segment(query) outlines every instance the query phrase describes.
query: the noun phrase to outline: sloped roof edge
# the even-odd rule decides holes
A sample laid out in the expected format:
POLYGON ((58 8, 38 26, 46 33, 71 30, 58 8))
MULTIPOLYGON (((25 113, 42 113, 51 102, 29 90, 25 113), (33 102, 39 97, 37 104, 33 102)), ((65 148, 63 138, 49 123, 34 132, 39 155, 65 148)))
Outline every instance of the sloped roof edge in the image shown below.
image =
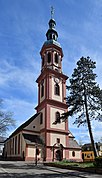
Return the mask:
POLYGON ((44 145, 44 143, 40 136, 39 135, 35 135, 23 133, 23 136, 27 144, 35 144, 33 143, 37 144, 44 145))
POLYGON ((77 148, 81 149, 81 148, 78 143, 77 141, 72 138, 69 138, 69 147, 73 148, 77 148))
POLYGON ((71 138, 75 138, 71 132, 69 129, 69 137, 71 138))
POLYGON ((40 113, 37 113, 34 115, 25 122, 18 127, 5 141, 5 142, 10 138, 16 134, 20 131, 25 127, 29 125, 40 113))

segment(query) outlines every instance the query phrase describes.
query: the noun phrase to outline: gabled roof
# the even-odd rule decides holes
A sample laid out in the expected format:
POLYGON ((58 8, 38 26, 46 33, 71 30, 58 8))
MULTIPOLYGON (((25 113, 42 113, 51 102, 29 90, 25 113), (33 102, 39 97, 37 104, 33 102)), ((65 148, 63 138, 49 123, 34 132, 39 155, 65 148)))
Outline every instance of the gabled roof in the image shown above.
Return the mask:
POLYGON ((69 129, 69 137, 71 138, 75 138, 71 132, 69 129))
POLYGON ((92 144, 91 143, 87 143, 83 145, 82 146, 82 151, 93 151, 92 144))
MULTIPOLYGON (((82 150, 84 151, 88 150, 92 151, 93 150, 92 145, 91 143, 87 143, 83 145, 82 146, 82 150)), ((102 143, 98 142, 97 144, 97 142, 95 143, 96 149, 99 149, 100 146, 102 146, 102 143)))
POLYGON ((102 146, 102 143, 100 142, 98 142, 98 146, 102 146))
POLYGON ((43 145, 44 143, 40 136, 39 135, 35 135, 23 133, 23 137, 24 137, 26 143, 29 144, 33 144, 31 145, 38 144, 43 145))
POLYGON ((81 148, 77 142, 77 141, 72 138, 69 138, 69 146, 70 148, 74 148, 81 149, 81 148))
POLYGON ((5 140, 5 141, 12 137, 22 130, 32 122, 40 113, 37 113, 34 115, 21 125, 9 136, 10 137, 5 140))
POLYGON ((81 148, 77 142, 77 141, 73 139, 75 138, 69 129, 69 147, 72 148, 81 149, 81 148))
POLYGON ((90 143, 84 143, 86 144, 82 145, 82 147, 88 147, 93 145, 90 143))

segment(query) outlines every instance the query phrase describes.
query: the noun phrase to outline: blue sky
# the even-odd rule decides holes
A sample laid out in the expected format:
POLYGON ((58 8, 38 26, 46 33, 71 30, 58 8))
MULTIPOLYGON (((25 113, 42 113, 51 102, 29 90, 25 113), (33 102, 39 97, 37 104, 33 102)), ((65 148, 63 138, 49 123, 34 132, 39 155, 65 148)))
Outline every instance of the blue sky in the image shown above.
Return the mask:
MULTIPOLYGON (((35 109, 34 109, 37 104, 37 85, 35 81, 40 73, 41 63, 41 59, 39 53, 43 44, 46 39, 46 34, 48 27, 48 22, 50 18, 50 7, 54 6, 55 11, 54 18, 56 21, 56 29, 59 35, 58 40, 62 47, 64 55, 63 60, 63 72, 70 77, 76 65, 77 60, 83 56, 85 57, 90 56, 93 61, 96 61, 96 69, 95 71, 98 76, 97 81, 102 89, 102 86, 102 22, 102 0, 5 0, 0 0, 0 98, 4 99, 5 103, 4 102, 5 109, 14 112, 14 117, 17 122, 17 127, 35 113, 35 109)), ((69 128, 78 141, 89 142, 89 139, 87 127, 83 127, 77 128, 77 126, 72 124, 73 122, 73 118, 69 118, 69 128)), ((95 121, 92 124, 95 141, 99 141, 102 136, 102 124, 95 121)))

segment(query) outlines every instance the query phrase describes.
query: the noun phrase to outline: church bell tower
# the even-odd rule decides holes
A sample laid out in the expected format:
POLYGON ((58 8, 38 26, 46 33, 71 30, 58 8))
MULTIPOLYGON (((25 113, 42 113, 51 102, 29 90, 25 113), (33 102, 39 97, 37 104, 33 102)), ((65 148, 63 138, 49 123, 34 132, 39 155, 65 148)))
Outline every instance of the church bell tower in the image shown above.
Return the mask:
POLYGON ((58 34, 55 28, 56 27, 56 23, 52 16, 51 15, 51 19, 49 21, 49 27, 47 31, 46 36, 47 40, 44 43, 42 47, 40 52, 41 58, 41 72, 39 76, 36 81, 38 84, 38 104, 36 108, 37 112, 41 113, 40 114, 40 134, 45 144, 45 158, 47 161, 51 161, 55 159, 60 160, 66 158, 67 160, 69 154, 68 149, 68 123, 67 119, 66 122, 62 122, 60 119, 61 114, 67 111, 67 105, 65 100, 66 94, 66 81, 68 78, 67 76, 63 74, 62 67, 63 52, 60 44, 58 41, 58 34))

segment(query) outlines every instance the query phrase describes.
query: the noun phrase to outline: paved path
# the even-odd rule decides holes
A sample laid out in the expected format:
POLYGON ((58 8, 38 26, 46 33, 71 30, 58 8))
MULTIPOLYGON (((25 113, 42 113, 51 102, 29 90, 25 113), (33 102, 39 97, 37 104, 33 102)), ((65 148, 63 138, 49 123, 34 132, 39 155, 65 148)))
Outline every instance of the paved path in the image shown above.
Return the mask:
POLYGON ((57 168, 45 166, 41 165, 43 164, 38 164, 36 167, 33 162, 22 162, 16 161, 18 162, 12 161, 0 161, 0 178, 102 178, 102 175, 94 174, 93 174, 82 172, 71 170, 57 168))

